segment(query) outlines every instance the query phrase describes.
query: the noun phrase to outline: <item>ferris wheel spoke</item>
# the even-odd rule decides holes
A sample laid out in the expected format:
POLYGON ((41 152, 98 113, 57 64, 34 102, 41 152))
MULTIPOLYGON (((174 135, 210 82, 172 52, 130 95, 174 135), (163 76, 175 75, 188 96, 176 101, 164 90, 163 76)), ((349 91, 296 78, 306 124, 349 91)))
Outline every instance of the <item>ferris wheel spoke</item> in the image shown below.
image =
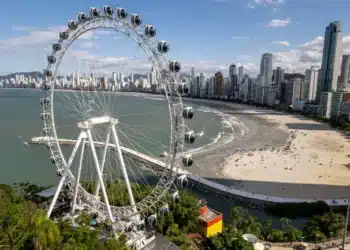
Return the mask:
POLYGON ((68 94, 58 91, 57 92, 57 97, 55 97, 61 98, 65 100, 57 102, 59 106, 62 106, 62 110, 66 110, 64 109, 70 110, 77 114, 78 115, 82 115, 82 117, 84 117, 83 112, 85 110, 75 104, 78 104, 71 99, 68 94))
MULTIPOLYGON (((128 146, 133 150, 137 152, 140 152, 140 149, 147 153, 149 155, 155 158, 155 156, 151 153, 138 143, 136 142, 124 133, 123 131, 119 130, 117 131, 125 138, 128 143, 128 146), (139 147, 139 149, 136 148, 134 144, 138 145, 139 147)), ((124 143, 126 143, 125 141, 124 143)), ((147 165, 146 163, 145 165, 147 165)))
POLYGON ((144 112, 146 113, 142 113, 128 114, 123 114, 117 116, 119 117, 126 117, 135 116, 150 115, 155 113, 151 112, 144 112))
POLYGON ((131 124, 129 123, 119 122, 119 124, 118 125, 123 127, 124 129, 124 127, 133 128, 141 128, 149 130, 164 131, 168 132, 169 130, 170 129, 166 129, 163 127, 164 128, 158 127, 153 127, 142 125, 131 124))
POLYGON ((160 150, 166 150, 170 147, 158 141, 151 139, 150 138, 150 137, 143 134, 144 133, 139 132, 131 131, 135 133, 127 132, 125 128, 124 128, 123 132, 124 136, 126 136, 131 139, 135 141, 138 140, 142 143, 146 143, 144 144, 150 146, 155 146, 160 150), (143 136, 143 138, 139 137, 142 136, 143 136))
MULTIPOLYGON (((146 142, 153 145, 157 145, 161 147, 162 148, 168 148, 169 146, 157 140, 156 140, 142 132, 141 132, 130 126, 123 126, 123 132, 127 134, 133 138, 137 139, 138 138, 144 142, 146 142), (139 136, 142 136, 142 138, 137 137, 139 136), (128 131, 128 132, 126 131, 127 129, 128 131)), ((170 140, 170 137, 166 139, 170 140)))
POLYGON ((145 148, 145 147, 141 145, 141 144, 137 142, 133 139, 126 135, 122 130, 118 129, 118 132, 122 134, 120 135, 123 135, 124 139, 125 137, 127 141, 128 142, 130 147, 134 150, 138 152, 141 150, 139 149, 144 150, 142 151, 146 153, 150 156, 156 158, 156 156, 152 153, 146 149, 145 148), (137 147, 135 146, 136 144, 137 146, 137 147))

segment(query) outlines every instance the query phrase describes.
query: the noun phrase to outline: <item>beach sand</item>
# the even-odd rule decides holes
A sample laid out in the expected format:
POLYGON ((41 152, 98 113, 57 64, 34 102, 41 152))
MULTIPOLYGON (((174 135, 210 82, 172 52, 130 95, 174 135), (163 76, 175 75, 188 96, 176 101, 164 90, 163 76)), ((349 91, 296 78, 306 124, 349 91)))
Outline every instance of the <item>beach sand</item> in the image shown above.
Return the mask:
POLYGON ((268 181, 292 183, 305 184, 312 184, 335 185, 345 186, 350 184, 350 143, 345 139, 343 135, 326 124, 307 119, 301 116, 295 116, 277 112, 269 114, 264 114, 251 110, 246 110, 242 113, 252 113, 268 121, 276 123, 280 128, 290 134, 288 141, 284 147, 275 147, 273 146, 256 151, 252 151, 241 153, 236 153, 226 159, 222 171, 224 176, 236 179, 256 181, 268 181))
POLYGON ((242 136, 237 135, 232 142, 215 149, 194 156, 197 165, 188 170, 193 173, 233 188, 263 194, 282 197, 313 199, 331 199, 348 198, 350 190, 350 142, 338 131, 325 124, 317 122, 302 116, 297 116, 285 113, 253 106, 205 100, 189 100, 187 102, 210 107, 232 115, 241 120, 250 131, 242 136))

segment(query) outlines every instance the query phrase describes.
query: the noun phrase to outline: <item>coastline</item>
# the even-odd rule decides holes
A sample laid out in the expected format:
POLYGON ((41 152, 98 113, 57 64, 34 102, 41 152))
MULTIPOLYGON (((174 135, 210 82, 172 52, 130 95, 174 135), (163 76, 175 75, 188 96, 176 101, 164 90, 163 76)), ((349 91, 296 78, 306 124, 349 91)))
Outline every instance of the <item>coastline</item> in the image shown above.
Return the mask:
POLYGON ((194 156, 199 166, 190 168, 191 172, 200 176, 237 189, 262 194, 282 197, 305 198, 319 199, 348 198, 350 179, 350 143, 341 133, 332 128, 327 124, 320 123, 306 118, 272 110, 239 104, 219 102, 210 100, 185 99, 185 102, 211 107, 225 113, 233 115, 242 121, 249 129, 249 133, 235 138, 232 142, 212 150, 205 151, 194 156))

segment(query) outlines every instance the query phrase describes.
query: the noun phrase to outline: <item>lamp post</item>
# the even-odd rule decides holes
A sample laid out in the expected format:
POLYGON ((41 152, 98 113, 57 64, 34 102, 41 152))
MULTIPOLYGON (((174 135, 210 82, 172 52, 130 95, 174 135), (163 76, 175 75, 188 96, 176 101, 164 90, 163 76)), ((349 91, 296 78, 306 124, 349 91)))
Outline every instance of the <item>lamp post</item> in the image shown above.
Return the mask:
POLYGON ((344 232, 342 246, 342 250, 346 249, 345 248, 345 244, 347 232, 348 223, 349 215, 350 203, 350 199, 348 199, 347 212, 346 216, 346 220, 344 228, 344 232))

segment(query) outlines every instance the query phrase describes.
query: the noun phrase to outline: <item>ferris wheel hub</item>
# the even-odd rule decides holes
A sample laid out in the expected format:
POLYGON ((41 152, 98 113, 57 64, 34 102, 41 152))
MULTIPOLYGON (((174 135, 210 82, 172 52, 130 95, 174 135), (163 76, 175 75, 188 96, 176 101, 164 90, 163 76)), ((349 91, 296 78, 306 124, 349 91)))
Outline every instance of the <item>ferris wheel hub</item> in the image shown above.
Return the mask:
POLYGON ((88 129, 95 125, 108 124, 114 125, 118 124, 118 119, 110 117, 111 116, 102 116, 98 117, 93 117, 86 120, 78 123, 78 128, 84 129, 88 129))

